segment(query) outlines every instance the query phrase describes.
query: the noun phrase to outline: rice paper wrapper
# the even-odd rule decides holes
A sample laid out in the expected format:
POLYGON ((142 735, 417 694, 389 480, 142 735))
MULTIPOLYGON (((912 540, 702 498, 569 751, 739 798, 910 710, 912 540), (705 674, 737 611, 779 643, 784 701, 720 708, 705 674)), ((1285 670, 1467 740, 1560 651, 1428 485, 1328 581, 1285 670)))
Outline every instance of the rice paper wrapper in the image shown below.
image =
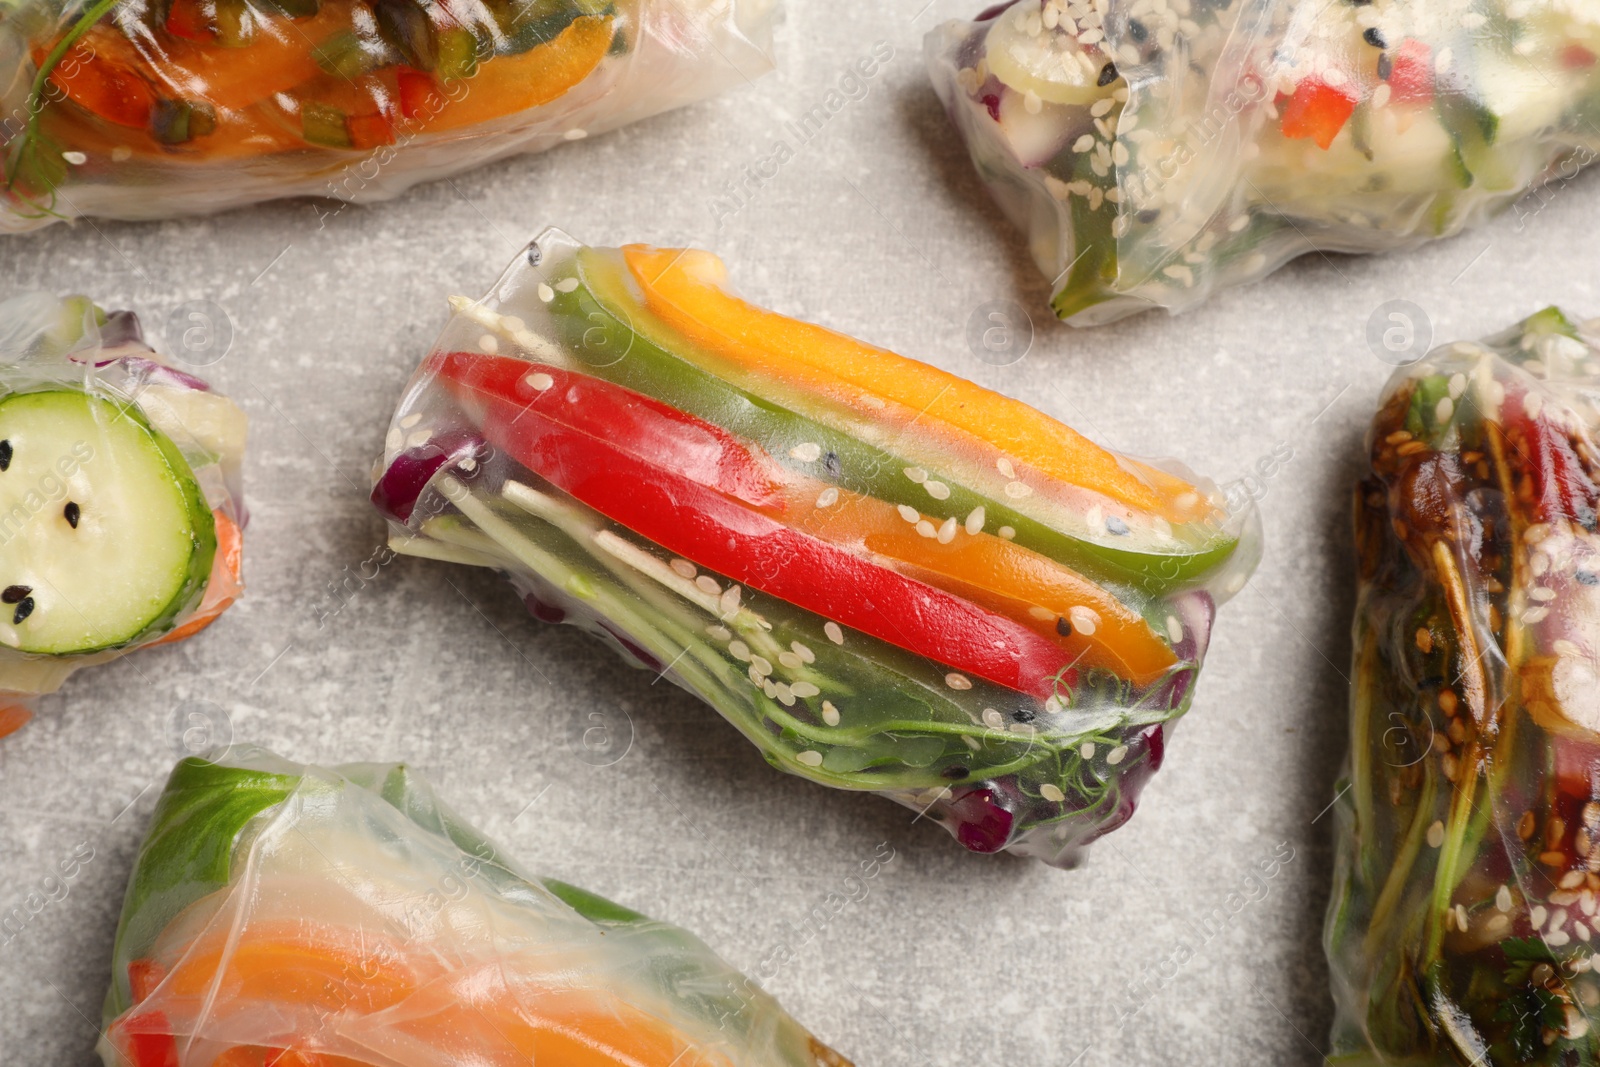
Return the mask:
POLYGON ((1129 819, 1143 785, 1162 762, 1173 723, 1189 708, 1217 605, 1242 586, 1259 556, 1255 511, 1174 464, 1150 464, 1107 452, 1039 412, 932 367, 740 301, 715 255, 693 250, 587 248, 554 229, 541 235, 480 300, 454 299, 455 315, 415 374, 394 414, 373 492, 397 551, 502 571, 538 618, 583 627, 635 665, 674 682, 713 706, 778 768, 833 787, 880 793, 937 822, 976 852, 1010 851, 1069 867, 1088 843, 1129 819))
POLYGON ((1337 1010, 1330 1062, 1340 1064, 1560 1065, 1593 1062, 1600 1053, 1600 976, 1594 967, 1600 870, 1600 505, 1600 323, 1577 324, 1553 307, 1482 343, 1446 345, 1393 376, 1368 438, 1372 471, 1357 489, 1355 508, 1359 569, 1349 760, 1337 790, 1335 882, 1324 934, 1337 1010))
POLYGON ((137 220, 206 213, 282 197, 313 196, 360 204, 390 198, 423 181, 453 175, 496 159, 581 139, 712 95, 769 71, 777 0, 495 0, 449 4, 428 0, 279 0, 258 5, 234 0, 98 1, 22 0, 0 10, 0 231, 32 229, 60 219, 90 216, 137 220))
POLYGON ((74 671, 119 657, 138 648, 185 639, 207 626, 242 594, 241 531, 247 520, 240 481, 247 426, 244 412, 200 378, 169 364, 144 341, 137 317, 128 311, 105 312, 86 298, 30 293, 0 303, 0 601, 0 737, 18 728, 31 718, 31 698, 55 691, 74 671))
POLYGON ((1072 324, 1093 326, 1153 307, 1185 311, 1219 288, 1260 279, 1293 257, 1315 250, 1362 254, 1409 247, 1474 226, 1545 181, 1570 178, 1600 150, 1600 8, 1581 2, 1449 4, 1326 3, 1321 0, 1094 0, 1018 0, 989 9, 974 22, 948 22, 928 34, 925 47, 929 74, 982 178, 1006 214, 1026 235, 1034 260, 1052 282, 1053 310, 1072 324))
POLYGON ((298 764, 243 746, 182 761, 171 775, 133 869, 117 933, 100 1052, 107 1067, 334 1063, 391 1067, 549 1063, 665 1067, 850 1067, 694 936, 566 884, 531 874, 443 804, 428 783, 403 764, 351 764, 332 769, 298 764))

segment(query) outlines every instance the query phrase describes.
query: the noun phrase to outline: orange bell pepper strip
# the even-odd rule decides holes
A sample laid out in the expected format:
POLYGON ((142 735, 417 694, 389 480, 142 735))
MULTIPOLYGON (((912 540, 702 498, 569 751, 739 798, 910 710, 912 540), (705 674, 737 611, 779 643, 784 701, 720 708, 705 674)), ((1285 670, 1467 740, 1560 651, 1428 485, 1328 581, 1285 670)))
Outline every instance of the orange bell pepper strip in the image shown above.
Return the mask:
POLYGON ((869 497, 840 492, 832 505, 818 508, 816 498, 826 487, 821 482, 797 490, 789 509, 789 521, 812 535, 836 543, 859 543, 870 553, 896 562, 903 573, 1014 619, 1065 648, 1076 666, 1105 668, 1141 687, 1157 680, 1178 662, 1175 653, 1141 616, 1095 582, 1041 554, 987 533, 969 534, 959 527, 948 544, 924 535, 892 506, 869 497))
POLYGON ((232 605, 243 592, 242 573, 242 536, 239 527, 222 510, 214 510, 213 514, 217 540, 217 546, 207 586, 200 605, 193 617, 154 643, 150 647, 181 641, 200 632, 212 623, 232 605))
POLYGON ((0 739, 19 730, 31 720, 33 713, 26 707, 19 703, 6 703, 3 697, 0 697, 0 739))
MULTIPOLYGON (((149 125, 156 100, 156 93, 147 79, 139 72, 142 62, 135 47, 119 33, 96 33, 98 26, 69 48, 50 72, 49 81, 70 100, 95 115, 118 126, 143 130, 149 125)), ((48 59, 50 47, 41 45, 34 48, 32 55, 35 65, 42 67, 48 59)))
POLYGON ((484 123, 548 103, 564 95, 591 74, 609 51, 614 33, 614 19, 609 16, 583 16, 573 20, 555 38, 518 55, 491 57, 480 62, 476 75, 456 83, 456 87, 449 95, 429 78, 426 85, 413 75, 403 89, 402 110, 416 129, 433 133, 484 123))
POLYGON ((863 394, 895 402, 919 420, 938 422, 1051 479, 1086 488, 1175 523, 1204 518, 1212 509, 1192 487, 1178 478, 1119 457, 1030 406, 933 367, 810 323, 794 320, 743 301, 726 290, 727 270, 718 256, 699 250, 673 250, 634 245, 623 248, 625 260, 651 311, 703 348, 752 372, 803 387, 847 408, 860 409, 863 394))

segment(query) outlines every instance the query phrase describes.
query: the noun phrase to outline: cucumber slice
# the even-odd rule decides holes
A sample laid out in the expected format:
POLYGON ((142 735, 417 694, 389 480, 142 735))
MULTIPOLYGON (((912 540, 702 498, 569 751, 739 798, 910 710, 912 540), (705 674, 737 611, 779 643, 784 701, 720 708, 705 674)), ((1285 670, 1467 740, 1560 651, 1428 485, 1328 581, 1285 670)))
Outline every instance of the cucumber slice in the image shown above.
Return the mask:
POLYGON ((39 655, 70 655, 119 646, 165 629, 202 593, 216 549, 215 521, 189 467, 171 440, 150 426, 138 409, 70 389, 14 394, 0 403, 0 645, 39 655))
POLYGON ((1027 5, 1017 5, 996 18, 986 37, 985 57, 990 73, 1019 94, 1032 91, 1041 101, 1065 105, 1086 105, 1103 96, 1110 96, 1121 83, 1119 79, 1109 75, 1104 85, 1099 82, 1108 60, 1097 52, 1086 53, 1075 37, 1062 31, 1044 30, 1028 22, 1039 20, 1038 12, 1025 9, 1027 5), (1057 47, 1058 40, 1068 42, 1065 49, 1057 47))

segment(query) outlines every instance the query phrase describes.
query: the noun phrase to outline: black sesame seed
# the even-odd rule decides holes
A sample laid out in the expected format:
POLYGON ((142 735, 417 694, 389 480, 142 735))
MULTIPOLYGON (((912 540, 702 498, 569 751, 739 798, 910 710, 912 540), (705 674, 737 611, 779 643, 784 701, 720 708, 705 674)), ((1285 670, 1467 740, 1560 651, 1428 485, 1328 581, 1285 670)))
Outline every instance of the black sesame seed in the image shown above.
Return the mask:
POLYGON ((63 513, 65 519, 71 528, 76 529, 79 523, 81 513, 79 505, 75 502, 68 502, 65 507, 63 513))
POLYGON ((1059 635, 1064 636, 1071 636, 1073 632, 1072 627, 1067 618, 1063 617, 1057 617, 1056 628, 1059 635))
POLYGON ((837 453, 830 451, 825 455, 824 462, 824 466, 828 476, 837 478, 841 471, 841 465, 837 453))
POLYGON ((1379 56, 1377 64, 1377 73, 1380 79, 1387 82, 1392 71, 1392 63, 1387 51, 1379 56))
POLYGON ((1140 211, 1136 215, 1136 220, 1142 224, 1149 224, 1155 222, 1159 217, 1160 213, 1159 209, 1145 209, 1140 211))
POLYGON ((1386 42, 1380 30, 1376 27, 1368 27, 1363 34, 1363 39, 1370 45, 1376 48, 1383 49, 1387 47, 1386 42))
POLYGON ((17 606, 13 618, 13 624, 21 624, 33 612, 35 605, 33 598, 29 597, 25 597, 17 606))
POLYGON ((532 266, 538 266, 542 259, 542 251, 537 244, 530 244, 526 251, 526 256, 528 263, 532 266))
POLYGON ((1138 19, 1131 19, 1128 24, 1128 31, 1131 38, 1136 42, 1142 42, 1146 40, 1148 36, 1148 30, 1138 19))
POLYGON ((1023 723, 1028 723, 1033 721, 1037 717, 1034 712, 1026 708, 1018 709, 1013 712, 1013 717, 1016 722, 1023 723))
POLYGON ((1117 79, 1118 73, 1115 64, 1111 62, 1107 62, 1102 68, 1097 79, 1097 87, 1104 87, 1110 84, 1117 79))
POLYGON ((0 602, 7 604, 16 604, 31 593, 31 587, 20 585, 13 585, 6 588, 0 595, 0 602))
POLYGON ((968 768, 958 765, 952 765, 943 769, 941 776, 945 778, 954 780, 964 778, 968 776, 970 772, 968 768))
POLYGON ((0 472, 7 470, 11 463, 13 455, 13 447, 9 440, 0 440, 0 472))
POLYGON ((1600 584, 1600 576, 1588 571, 1579 570, 1574 573, 1575 579, 1581 584, 1589 586, 1600 584))
POLYGON ((1122 536, 1129 533, 1129 528, 1123 520, 1116 516, 1108 516, 1105 521, 1108 530, 1112 535, 1122 536))

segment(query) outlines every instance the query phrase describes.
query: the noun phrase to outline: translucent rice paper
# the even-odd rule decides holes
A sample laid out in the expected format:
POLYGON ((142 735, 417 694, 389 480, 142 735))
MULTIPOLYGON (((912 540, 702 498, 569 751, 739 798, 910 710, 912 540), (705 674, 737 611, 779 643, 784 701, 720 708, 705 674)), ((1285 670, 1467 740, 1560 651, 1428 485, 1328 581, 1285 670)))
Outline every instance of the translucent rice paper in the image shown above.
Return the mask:
POLYGON ((403 764, 353 764, 331 769, 293 764, 259 749, 243 747, 180 762, 168 782, 133 870, 117 934, 99 1051, 107 1067, 284 1067, 339 1063, 343 1067, 527 1067, 850 1067, 843 1058, 814 1039, 773 1000, 691 934, 559 882, 533 876, 443 805, 429 785, 403 764))
POLYGON ((1600 321, 1577 327, 1553 307, 1480 344, 1442 346, 1392 379, 1368 439, 1372 471, 1358 489, 1355 509, 1359 566, 1349 765, 1337 789, 1336 874, 1325 934, 1337 1010, 1331 1064, 1569 1065, 1594 1063, 1600 1052, 1600 975, 1594 966, 1600 871, 1600 507, 1600 321))
POLYGON ((1600 7, 1588 0, 1479 0, 1473 3, 1331 2, 1324 0, 1018 0, 986 11, 977 22, 949 22, 928 34, 925 53, 933 82, 996 201, 1027 236, 1034 259, 1053 283, 1053 309, 1077 326, 1108 322, 1147 308, 1188 309, 1219 287, 1256 280, 1309 250, 1378 253, 1461 232, 1553 177, 1570 177, 1600 149, 1600 7))
POLYGON ((364 203, 393 197, 414 184, 461 172, 489 161, 593 135, 706 97, 770 70, 775 0, 282 0, 6 0, 0 13, 0 231, 32 229, 58 219, 85 216, 138 219, 205 213, 281 197, 312 196, 364 203))
MULTIPOLYGON (((75 437, 60 455, 39 457, 20 445, 8 452, 0 486, 0 587, 5 587, 5 602, 0 604, 0 738, 28 722, 32 697, 55 691, 75 670, 119 657, 136 648, 184 639, 208 625, 242 593, 240 532, 245 521, 240 472, 246 433, 246 416, 230 401, 196 377, 167 365, 143 340, 138 320, 130 311, 104 312, 87 299, 35 293, 0 302, 0 403, 17 394, 58 390, 81 391, 106 402, 98 429, 109 432, 126 418, 171 445, 165 458, 189 485, 197 514, 210 510, 209 522, 200 521, 189 581, 161 615, 134 637, 90 652, 49 656, 23 652, 15 617, 25 598, 17 590, 29 588, 40 609, 21 623, 37 622, 51 606, 46 598, 71 600, 61 582, 64 577, 95 591, 82 603, 70 602, 65 610, 93 613, 92 600, 109 599, 126 577, 110 550, 104 557, 104 574, 81 570, 82 560, 65 565, 78 573, 51 575, 47 564, 39 574, 18 575, 39 561, 26 546, 41 538, 73 536, 80 528, 65 521, 66 505, 92 497, 88 487, 114 485, 124 476, 128 458, 107 447, 99 433, 75 437)), ((82 522, 85 536, 110 519, 84 504, 82 522)))
POLYGON ((833 787, 879 792, 939 823, 973 851, 1008 850, 1067 867, 1086 844, 1129 819, 1142 786, 1161 763, 1172 724, 1189 708, 1217 604, 1241 587, 1258 557, 1254 513, 1175 464, 1146 464, 1104 450, 1039 412, 932 367, 739 300, 715 255, 694 250, 584 248, 559 231, 546 231, 481 300, 454 299, 456 314, 419 368, 393 417, 374 492, 397 551, 502 570, 538 618, 584 627, 634 664, 670 679, 716 708, 778 768, 833 787))

